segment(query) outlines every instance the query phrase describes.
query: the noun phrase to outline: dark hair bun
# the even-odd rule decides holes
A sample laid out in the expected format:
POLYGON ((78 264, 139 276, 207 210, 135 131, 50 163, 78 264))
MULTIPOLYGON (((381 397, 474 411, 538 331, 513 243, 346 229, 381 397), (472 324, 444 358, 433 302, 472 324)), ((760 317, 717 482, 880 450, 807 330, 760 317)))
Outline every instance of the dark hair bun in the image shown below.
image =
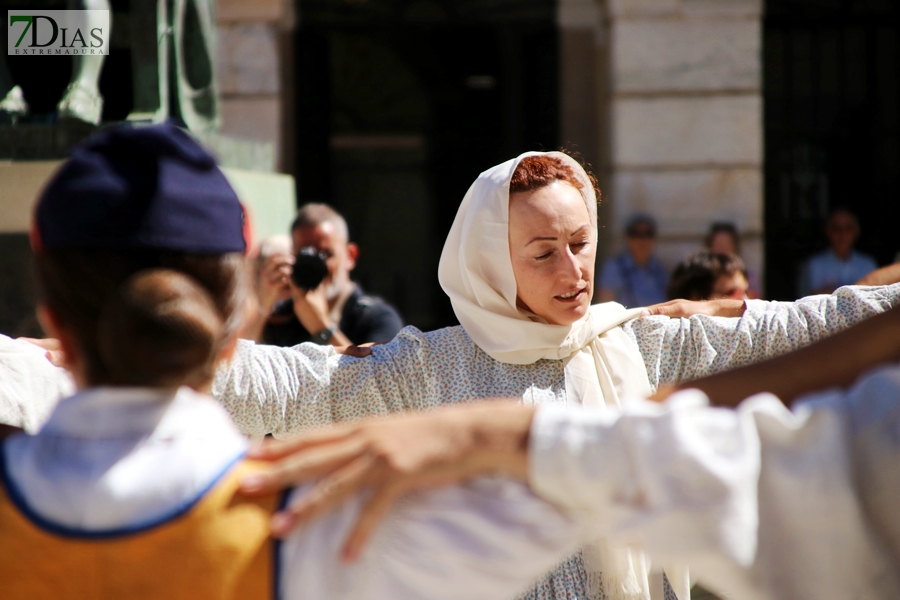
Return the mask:
POLYGON ((187 275, 168 269, 149 269, 137 273, 128 279, 110 299, 103 310, 98 323, 98 351, 112 385, 162 387, 199 384, 211 374, 223 327, 222 320, 211 297, 197 282, 187 275))

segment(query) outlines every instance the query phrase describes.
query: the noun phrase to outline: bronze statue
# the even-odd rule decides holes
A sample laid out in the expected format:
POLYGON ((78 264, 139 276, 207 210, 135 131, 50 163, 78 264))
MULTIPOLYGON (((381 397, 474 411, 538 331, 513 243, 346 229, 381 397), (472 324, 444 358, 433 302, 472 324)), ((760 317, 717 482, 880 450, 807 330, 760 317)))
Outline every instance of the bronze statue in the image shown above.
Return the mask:
MULTIPOLYGON (((130 43, 132 50, 133 109, 127 119, 134 121, 160 122, 172 117, 181 119, 188 128, 194 131, 209 131, 219 126, 218 91, 214 75, 213 60, 215 53, 215 23, 212 0, 132 0, 130 17, 131 29, 130 43)), ((103 100, 98 85, 105 57, 101 55, 75 55, 73 59, 73 70, 70 82, 57 106, 57 116, 99 125, 102 114, 103 100)), ((14 83, 4 60, 0 60, 0 113, 14 122, 28 115, 28 106, 21 87, 14 83)), ((109 0, 67 0, 67 8, 82 10, 110 10, 109 0)))

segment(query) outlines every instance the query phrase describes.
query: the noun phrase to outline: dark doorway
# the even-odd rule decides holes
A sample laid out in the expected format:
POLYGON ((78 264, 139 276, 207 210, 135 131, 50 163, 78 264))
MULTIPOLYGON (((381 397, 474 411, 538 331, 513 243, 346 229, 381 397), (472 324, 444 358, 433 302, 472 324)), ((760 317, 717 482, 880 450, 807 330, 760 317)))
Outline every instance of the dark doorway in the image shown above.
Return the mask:
POLYGON ((298 202, 325 201, 347 216, 352 238, 360 244, 361 256, 354 276, 364 287, 396 304, 409 322, 425 330, 455 324, 453 312, 437 281, 437 265, 442 245, 462 197, 479 172, 527 150, 556 148, 557 141, 557 40, 553 0, 460 1, 405 1, 300 0, 297 61, 298 202))
POLYGON ((800 265, 807 256, 827 246, 822 231, 828 209, 846 206, 858 215, 863 230, 857 248, 874 256, 881 265, 894 262, 900 245, 897 225, 900 214, 900 32, 900 4, 892 0, 769 0, 766 4, 764 39, 765 180, 767 295, 774 299, 794 298, 800 265))

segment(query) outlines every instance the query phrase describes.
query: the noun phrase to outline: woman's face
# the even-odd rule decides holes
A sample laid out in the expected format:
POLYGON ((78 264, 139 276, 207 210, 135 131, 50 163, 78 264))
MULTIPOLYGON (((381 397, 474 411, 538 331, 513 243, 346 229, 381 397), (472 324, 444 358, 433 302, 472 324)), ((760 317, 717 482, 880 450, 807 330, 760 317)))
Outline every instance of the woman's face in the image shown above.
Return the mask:
POLYGON ((590 305, 593 292, 596 229, 581 194, 574 186, 562 181, 558 181, 534 191, 511 194, 509 210, 509 241, 511 260, 517 286, 517 299, 519 306, 529 310, 552 324, 569 325, 585 315, 590 305))

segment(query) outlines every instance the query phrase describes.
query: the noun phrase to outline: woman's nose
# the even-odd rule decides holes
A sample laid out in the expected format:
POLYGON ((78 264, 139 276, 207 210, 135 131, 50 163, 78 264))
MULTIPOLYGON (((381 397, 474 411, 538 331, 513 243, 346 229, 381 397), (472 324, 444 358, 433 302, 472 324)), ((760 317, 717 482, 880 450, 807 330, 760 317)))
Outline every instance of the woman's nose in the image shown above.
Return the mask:
POLYGON ((572 251, 570 247, 566 246, 565 252, 563 254, 563 261, 562 269, 565 275, 572 278, 577 281, 580 280, 582 275, 581 270, 581 266, 577 256, 572 251))

